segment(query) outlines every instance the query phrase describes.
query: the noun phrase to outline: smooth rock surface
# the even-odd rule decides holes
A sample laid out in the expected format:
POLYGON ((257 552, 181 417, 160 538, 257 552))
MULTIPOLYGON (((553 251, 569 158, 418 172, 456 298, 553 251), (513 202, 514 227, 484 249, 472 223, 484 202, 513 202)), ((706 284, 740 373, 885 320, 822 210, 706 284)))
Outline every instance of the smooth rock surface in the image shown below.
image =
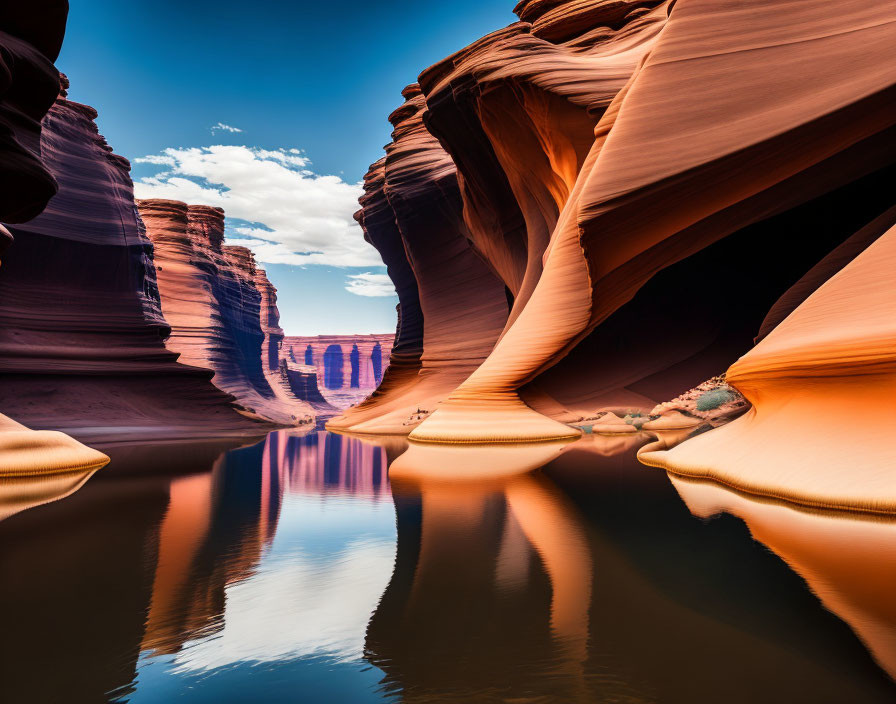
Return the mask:
MULTIPOLYGON (((788 291, 791 308, 811 292, 813 286, 792 286, 893 203, 887 184, 894 178, 893 43, 896 18, 890 6, 847 3, 831 14, 828 3, 728 2, 724 0, 679 0, 675 2, 608 2, 604 0, 547 0, 519 3, 521 21, 489 35, 423 72, 418 80, 425 104, 421 122, 454 161, 461 198, 462 233, 505 287, 511 312, 488 358, 437 406, 411 417, 412 439, 435 442, 482 442, 568 437, 570 424, 606 409, 637 408, 646 411, 718 374, 752 346, 771 307, 788 291)), ((371 167, 361 220, 391 227, 385 205, 389 203, 389 156, 371 167)), ((384 418, 403 393, 384 387, 368 421, 384 418)), ((409 256, 420 302, 431 274, 409 256)), ((426 237, 401 228, 400 218, 393 218, 406 246, 426 237)), ((815 286, 844 262, 814 270, 815 286)), ((468 323, 479 319, 476 307, 457 305, 468 323)))
POLYGON ((219 208, 187 204, 177 201, 154 199, 137 201, 137 206, 154 249, 162 311, 172 331, 165 343, 168 349, 180 355, 179 361, 214 372, 213 382, 219 389, 236 397, 242 410, 259 418, 287 425, 309 420, 314 415, 308 406, 289 394, 279 376, 279 351, 283 336, 276 304, 276 291, 247 248, 224 245, 224 212, 219 208))
POLYGON ((754 406, 749 412, 729 424, 696 437, 666 452, 645 446, 638 455, 642 461, 684 475, 712 479, 746 492, 783 499, 808 506, 896 513, 896 477, 893 472, 896 455, 892 440, 896 419, 896 315, 896 291, 891 283, 896 262, 896 227, 892 228, 816 291, 748 353, 730 368, 726 377, 754 406))

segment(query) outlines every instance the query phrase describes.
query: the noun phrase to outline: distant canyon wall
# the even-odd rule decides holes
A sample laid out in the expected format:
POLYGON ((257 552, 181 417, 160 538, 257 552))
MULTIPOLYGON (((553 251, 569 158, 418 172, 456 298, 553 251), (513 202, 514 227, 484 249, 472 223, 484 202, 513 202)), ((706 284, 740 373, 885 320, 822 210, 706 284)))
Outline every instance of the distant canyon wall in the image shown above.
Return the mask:
POLYGON ((257 267, 253 254, 247 248, 224 245, 224 211, 218 208, 169 200, 137 200, 138 210, 153 248, 162 313, 172 330, 164 345, 171 351, 179 354, 180 362, 214 371, 214 385, 236 398, 243 412, 287 425, 313 418, 312 408, 292 394, 280 371, 280 349, 284 336, 279 324, 276 291, 263 270, 257 267))
POLYGON ((395 342, 395 334, 288 336, 283 339, 281 356, 295 387, 305 384, 301 377, 306 378, 308 386, 303 397, 310 401, 324 402, 328 411, 365 399, 380 385, 389 368, 395 342), (309 388, 312 383, 317 389, 309 388))
POLYGON ((408 434, 410 424, 470 375, 489 354, 506 322, 509 308, 509 295, 503 282, 473 247, 470 231, 464 222, 460 184, 454 162, 422 123, 426 104, 418 85, 410 85, 402 92, 406 102, 389 117, 395 129, 384 159, 372 165, 365 179, 365 191, 357 217, 369 241, 380 251, 399 294, 400 310, 396 349, 414 349, 414 356, 396 355, 395 371, 388 373, 379 391, 364 402, 329 422, 328 428, 368 433, 408 434))
MULTIPOLYGON (((487 36, 423 72, 393 117, 393 141, 368 173, 359 218, 368 240, 379 249, 400 295, 399 335, 416 354, 400 384, 385 383, 369 402, 329 423, 339 430, 399 432, 399 423, 412 439, 435 442, 529 441, 577 436, 571 425, 602 410, 648 409, 724 371, 777 326, 887 228, 857 234, 894 204, 891 190, 896 160, 893 45, 896 9, 882 4, 805 2, 699 0, 610 2, 605 0, 524 0, 515 7, 521 21, 487 36), (452 325, 470 332, 469 368, 439 351, 452 325), (466 246, 483 273, 456 279, 448 242, 466 246), (438 208, 442 233, 424 221, 438 208), (426 372, 445 381, 425 385, 426 372), (423 372, 428 358, 444 360, 423 372)), ((764 397, 746 392, 757 407, 764 397)))

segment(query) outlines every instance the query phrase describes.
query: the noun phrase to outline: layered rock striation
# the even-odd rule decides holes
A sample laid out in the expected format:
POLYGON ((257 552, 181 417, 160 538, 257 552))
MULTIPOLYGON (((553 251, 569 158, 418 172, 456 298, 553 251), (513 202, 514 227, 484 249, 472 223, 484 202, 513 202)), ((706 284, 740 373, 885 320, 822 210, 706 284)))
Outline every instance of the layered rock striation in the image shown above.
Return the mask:
POLYGON ((289 426, 312 419, 313 414, 309 406, 291 394, 280 373, 279 357, 283 336, 276 304, 276 291, 263 271, 257 267, 252 253, 247 248, 224 245, 224 212, 219 208, 160 199, 137 200, 138 209, 153 247, 162 312, 172 331, 165 344, 170 351, 180 355, 179 362, 214 371, 213 384, 237 399, 241 412, 289 426))
POLYGON ((405 433, 478 366, 490 352, 507 320, 508 298, 504 283, 472 245, 470 232, 464 221, 461 188, 454 163, 422 122, 426 104, 418 85, 412 84, 402 92, 406 102, 389 117, 394 129, 384 160, 373 165, 367 175, 360 219, 369 240, 382 252, 387 265, 391 257, 402 261, 389 269, 400 298, 400 323, 392 365, 398 364, 394 375, 388 373, 378 394, 327 423, 329 428, 364 433, 405 433), (414 321, 410 316, 422 315, 422 326, 413 327, 415 347, 421 351, 406 374, 401 348, 412 343, 407 332, 414 321), (409 307, 405 300, 410 298, 409 291, 414 293, 409 307))
MULTIPOLYGON (((60 92, 60 75, 52 63, 59 53, 68 12, 68 3, 63 0, 41 0, 28 6, 12 3, 0 7, 0 111, 0 222, 21 223, 40 213, 58 189, 57 182, 42 158, 41 121, 60 92)), ((67 473, 49 493, 74 491, 95 470, 108 462, 108 457, 83 445, 62 433, 50 430, 33 430, 0 413, 0 476, 25 476, 52 473, 67 473)), ((39 503, 49 499, 40 482, 23 490, 2 513, 8 515, 35 501, 39 503)), ((13 233, 0 224, 0 259, 8 266, 7 250, 13 243, 13 233)), ((0 379, 0 400, 15 396, 15 389, 8 387, 0 379)), ((10 404, 1 403, 0 410, 11 413, 10 404)), ((6 303, 5 297, 0 300, 0 307, 6 303)))
POLYGON ((10 227, 16 242, 6 253, 0 273, 0 409, 33 428, 63 430, 76 437, 106 443, 139 439, 167 439, 234 433, 263 433, 268 427, 239 414, 231 397, 211 385, 211 371, 177 362, 178 355, 165 348, 164 339, 171 331, 161 309, 152 248, 135 207, 128 161, 114 153, 97 130, 95 109, 68 100, 64 88, 44 119, 40 145, 41 158, 60 188, 41 215, 10 227))
POLYGON ((289 378, 296 381, 293 391, 300 397, 318 405, 323 401, 332 416, 338 407, 343 409, 366 399, 380 384, 390 364, 395 338, 393 334, 362 334, 351 335, 288 336, 284 338, 281 361, 290 371, 289 378), (308 390, 310 385, 315 387, 315 391, 308 390))
MULTIPOLYGON (((822 282, 875 238, 852 237, 892 204, 894 137, 892 40, 896 19, 892 8, 847 2, 834 13, 821 1, 782 6, 769 0, 745 4, 713 0, 621 2, 598 0, 534 0, 517 5, 520 22, 487 36, 420 74, 422 124, 454 162, 460 197, 457 229, 504 289, 511 310, 494 346, 484 359, 410 435, 420 442, 534 441, 577 436, 569 424, 600 411, 648 410, 722 372, 822 282)), ((370 221, 397 228, 408 250, 426 241, 427 232, 401 228, 398 214, 389 223, 389 152, 402 144, 398 130, 385 160, 371 167, 361 218, 370 237, 370 221)), ((420 302, 428 283, 442 281, 408 256, 420 302)), ((430 288, 448 309, 458 287, 430 288)), ((467 324, 480 320, 478 308, 456 304, 467 324)), ((400 396, 384 389, 383 405, 400 396)), ((483 287, 478 301, 493 300, 483 287)))

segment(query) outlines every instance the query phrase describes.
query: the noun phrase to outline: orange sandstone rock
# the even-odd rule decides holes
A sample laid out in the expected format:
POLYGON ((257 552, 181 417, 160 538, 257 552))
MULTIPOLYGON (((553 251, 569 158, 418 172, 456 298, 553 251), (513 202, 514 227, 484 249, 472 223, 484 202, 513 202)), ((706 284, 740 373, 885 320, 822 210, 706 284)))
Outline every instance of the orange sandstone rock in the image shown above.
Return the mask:
POLYGON ((890 278, 896 264, 896 230, 895 226, 813 293, 754 348, 731 367, 726 377, 754 406, 747 414, 727 425, 694 438, 666 452, 647 447, 638 454, 642 461, 680 474, 713 479, 746 492, 785 499, 804 505, 888 513, 896 511, 896 480, 892 471, 895 459, 892 437, 896 422, 896 315, 896 292, 890 278))
POLYGON ((849 3, 834 15, 826 2, 781 5, 770 1, 743 4, 713 0, 681 0, 607 19, 608 26, 581 28, 576 17, 600 17, 609 4, 571 2, 554 16, 570 18, 568 28, 539 38, 537 26, 514 25, 474 44, 420 76, 428 110, 425 122, 453 157, 461 177, 465 219, 474 243, 516 296, 509 323, 489 357, 410 436, 436 443, 561 438, 571 431, 532 408, 566 421, 584 407, 619 404, 621 391, 653 403, 709 378, 747 348, 768 308, 800 275, 851 234, 856 219, 870 219, 892 202, 882 187, 894 159, 891 46, 896 17, 890 6, 849 3), (819 236, 801 235, 809 222, 819 236))

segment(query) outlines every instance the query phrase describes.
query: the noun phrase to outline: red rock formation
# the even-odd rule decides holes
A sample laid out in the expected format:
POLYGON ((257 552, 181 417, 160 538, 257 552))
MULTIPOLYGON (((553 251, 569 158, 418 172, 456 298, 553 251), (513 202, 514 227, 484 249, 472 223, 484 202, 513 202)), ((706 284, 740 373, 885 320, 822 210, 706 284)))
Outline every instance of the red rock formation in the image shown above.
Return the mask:
POLYGON ((315 366, 299 364, 284 356, 280 361, 280 373, 283 384, 294 397, 308 403, 319 413, 333 414, 337 410, 324 397, 320 391, 317 371, 315 366))
MULTIPOLYGON (((0 9, 0 110, 0 152, 4 156, 0 162, 0 215, 5 223, 23 222, 39 214, 57 190, 55 181, 40 159, 40 121, 53 104, 59 91, 60 77, 52 62, 58 57, 67 17, 68 3, 64 0, 41 0, 27 5, 6 2, 0 9)), ((0 228, 0 257, 11 240, 9 233, 0 228)))
POLYGON ((280 314, 277 305, 277 290, 267 277, 265 270, 256 268, 253 283, 261 295, 260 310, 260 316, 261 326, 264 337, 262 348, 262 365, 265 372, 278 372, 281 353, 281 348, 284 338, 284 332, 280 325, 280 314))
POLYGON ((283 335, 276 306, 276 292, 263 271, 256 268, 253 254, 247 248, 224 246, 224 212, 219 208, 196 206, 169 200, 140 200, 137 205, 148 235, 153 244, 162 311, 172 330, 165 347, 180 355, 180 362, 214 371, 214 385, 237 398, 243 412, 289 426, 310 420, 313 414, 310 408, 290 394, 282 385, 278 362, 279 345, 283 335))
POLYGON ((509 306, 503 283, 471 245, 470 234, 464 222, 460 188, 454 163, 422 123, 426 104, 416 83, 403 91, 406 102, 389 117, 394 129, 383 167, 383 180, 376 185, 385 197, 392 220, 379 225, 365 213, 362 220, 368 232, 378 227, 397 228, 414 278, 423 319, 423 348, 418 372, 400 389, 393 389, 388 396, 379 395, 327 423, 329 428, 365 433, 406 433, 419 419, 418 409, 429 411, 487 357, 506 321, 509 306))
POLYGON ((423 343, 423 315, 421 310, 417 282, 407 256, 402 239, 383 189, 385 178, 385 157, 372 164, 364 179, 364 195, 358 200, 363 208, 354 215, 361 226, 366 240, 378 250, 393 282, 399 301, 397 308, 397 326, 389 365, 378 388, 353 412, 376 416, 398 405, 405 389, 414 385, 420 368, 423 343))
MULTIPOLYGON (((649 408, 719 373, 751 345, 770 306, 833 249, 893 203, 883 184, 893 177, 892 62, 888 50, 896 17, 890 7, 849 4, 833 15, 825 2, 783 6, 768 0, 747 5, 719 0, 620 2, 604 0, 538 0, 518 4, 521 22, 488 36, 422 73, 420 83, 427 107, 422 120, 457 164, 465 228, 475 247, 514 296, 508 323, 490 355, 410 437, 423 441, 450 442, 535 440, 576 436, 566 424, 604 409, 649 408)), ((381 205, 368 198, 364 213, 381 205)), ((383 189, 388 196, 388 158, 383 189)))
POLYGON ((68 100, 61 94, 42 123, 41 157, 59 184, 59 191, 41 215, 11 229, 17 242, 5 255, 0 277, 0 408, 32 427, 62 429, 79 438, 100 439, 104 442, 142 438, 196 437, 216 434, 265 432, 266 427, 236 414, 230 397, 213 388, 208 371, 178 363, 163 341, 169 330, 160 308, 151 246, 135 208, 128 161, 114 154, 96 129, 94 109, 68 100))

